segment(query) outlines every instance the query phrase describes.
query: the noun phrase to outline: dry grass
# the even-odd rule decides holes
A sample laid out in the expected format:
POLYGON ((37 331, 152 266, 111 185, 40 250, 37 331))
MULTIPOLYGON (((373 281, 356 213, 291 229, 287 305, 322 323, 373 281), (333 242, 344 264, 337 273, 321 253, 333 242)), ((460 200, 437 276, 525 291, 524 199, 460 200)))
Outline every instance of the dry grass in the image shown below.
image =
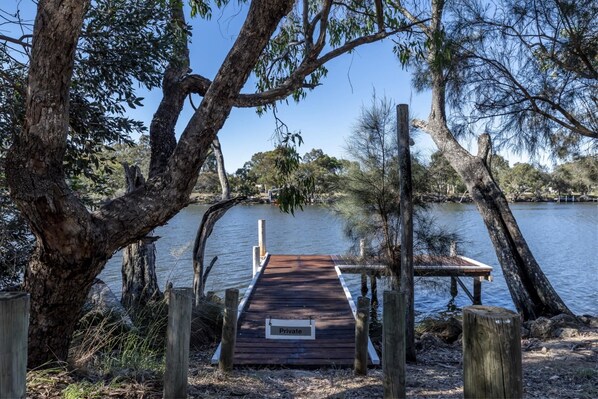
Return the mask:
MULTIPOLYGON (((189 379, 189 398, 238 398, 378 398, 383 396, 383 377, 381 369, 370 369, 367 377, 355 377, 350 369, 276 369, 256 368, 235 369, 232 373, 222 374, 209 363, 215 347, 213 345, 193 352, 190 362, 189 379)), ((598 397, 598 330, 580 332, 576 337, 543 341, 536 339, 522 339, 524 380, 524 394, 526 398, 570 398, 589 399, 598 397)), ((161 398, 163 389, 161 375, 152 373, 119 373, 103 374, 83 373, 64 366, 48 370, 28 372, 28 398, 60 398, 69 399, 90 398, 161 398)), ((427 328, 418 349, 418 363, 407 365, 407 395, 411 398, 459 398, 463 397, 462 378, 462 356, 460 339, 450 345, 431 335, 427 328)), ((96 337, 97 341, 91 340, 88 349, 99 348, 93 342, 103 343, 96 337)))

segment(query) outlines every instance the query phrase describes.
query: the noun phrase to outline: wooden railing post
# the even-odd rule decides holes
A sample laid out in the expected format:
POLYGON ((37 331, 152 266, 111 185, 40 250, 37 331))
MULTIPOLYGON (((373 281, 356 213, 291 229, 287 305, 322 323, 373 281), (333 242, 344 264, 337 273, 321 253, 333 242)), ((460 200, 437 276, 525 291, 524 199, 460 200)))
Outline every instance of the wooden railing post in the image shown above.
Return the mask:
POLYGON ((463 308, 463 358, 464 398, 519 398, 523 397, 522 380, 522 360, 521 353, 520 316, 516 313, 500 307, 476 306, 463 308))
POLYGON ((405 306, 405 297, 396 291, 385 291, 383 295, 383 346, 382 350, 383 362, 384 386, 384 399, 406 398, 406 393, 405 374, 406 352, 405 306))
POLYGON ((225 292, 225 305, 223 322, 222 333, 221 349, 219 361, 219 371, 226 372, 232 370, 234 359, 234 354, 236 339, 239 290, 237 289, 227 289, 225 292))
POLYGON ((368 359, 368 348, 369 326, 370 300, 366 297, 360 296, 358 299, 358 303, 355 324, 355 347, 354 370, 355 374, 360 375, 367 375, 368 359))
POLYGON ((259 267, 261 263, 260 256, 260 247, 258 246, 253 246, 253 276, 255 276, 259 267))
POLYGON ((258 241, 260 249, 260 255, 262 258, 265 257, 266 253, 266 222, 264 219, 260 219, 259 221, 258 219, 258 241))
MULTIPOLYGON (((452 276, 450 278, 450 293, 452 298, 455 298, 458 294, 458 289, 456 277, 452 276)), ((453 257, 458 256, 457 249, 457 244, 455 241, 451 241, 450 244, 450 251, 449 255, 453 257)))
POLYGON ((193 293, 191 288, 176 288, 170 290, 167 332, 166 361, 166 367, 164 377, 164 399, 187 397, 187 392, 189 361, 189 351, 191 328, 191 321, 193 297, 193 293))
POLYGON ((26 375, 28 331, 29 319, 29 294, 24 292, 0 292, 0 398, 13 398, 20 399, 26 397, 26 375))
POLYGON ((377 282, 377 276, 376 272, 372 272, 370 275, 371 298, 371 305, 373 308, 377 308, 379 303, 378 299, 377 282))
POLYGON ((482 277, 473 277, 473 304, 476 305, 482 305, 482 277))

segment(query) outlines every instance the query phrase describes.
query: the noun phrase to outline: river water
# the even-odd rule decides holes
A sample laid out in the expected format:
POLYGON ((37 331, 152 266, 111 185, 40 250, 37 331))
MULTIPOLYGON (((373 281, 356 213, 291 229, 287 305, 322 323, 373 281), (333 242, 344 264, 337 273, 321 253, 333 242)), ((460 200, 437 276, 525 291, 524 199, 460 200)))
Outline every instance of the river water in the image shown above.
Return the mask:
MULTIPOLYGON (((257 245, 257 219, 266 219, 266 239, 268 252, 276 254, 345 254, 352 247, 342 232, 343 222, 325 207, 311 206, 297 212, 295 217, 280 212, 277 207, 266 205, 247 205, 234 207, 218 222, 206 246, 206 264, 216 255, 218 260, 209 276, 206 289, 222 293, 227 288, 239 288, 242 294, 252 277, 252 246, 257 245)), ((563 204, 549 203, 517 203, 511 207, 527 242, 546 275, 571 310, 577 314, 598 314, 598 205, 594 203, 563 204)), ((435 204, 428 210, 442 227, 459 233, 463 242, 460 248, 462 254, 492 266, 494 282, 482 282, 482 299, 484 304, 514 308, 487 231, 474 205, 470 204, 435 204)), ((176 287, 191 286, 193 275, 191 252, 195 235, 206 205, 191 205, 183 210, 166 225, 156 229, 155 234, 161 237, 157 244, 157 273, 160 287, 171 281, 176 287)), ((417 318, 446 311, 450 300, 448 278, 420 278, 416 281, 415 306, 417 318)), ((119 295, 121 290, 120 253, 116 253, 99 276, 119 295)), ((359 296, 359 276, 347 275, 346 279, 354 297, 359 296)), ((460 288, 455 304, 459 307, 470 305, 470 301, 460 288)), ((470 288, 472 279, 463 279, 470 288)), ((383 282, 378 288, 380 297, 383 290, 383 282)))

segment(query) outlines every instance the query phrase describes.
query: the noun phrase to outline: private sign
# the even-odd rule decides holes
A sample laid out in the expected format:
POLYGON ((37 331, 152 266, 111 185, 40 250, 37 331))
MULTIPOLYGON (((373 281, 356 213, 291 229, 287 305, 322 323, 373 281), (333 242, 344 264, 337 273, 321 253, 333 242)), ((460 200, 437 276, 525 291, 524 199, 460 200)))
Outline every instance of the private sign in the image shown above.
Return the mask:
POLYGON ((311 319, 303 320, 290 320, 266 318, 265 327, 266 335, 266 339, 290 339, 315 340, 315 321, 311 319))

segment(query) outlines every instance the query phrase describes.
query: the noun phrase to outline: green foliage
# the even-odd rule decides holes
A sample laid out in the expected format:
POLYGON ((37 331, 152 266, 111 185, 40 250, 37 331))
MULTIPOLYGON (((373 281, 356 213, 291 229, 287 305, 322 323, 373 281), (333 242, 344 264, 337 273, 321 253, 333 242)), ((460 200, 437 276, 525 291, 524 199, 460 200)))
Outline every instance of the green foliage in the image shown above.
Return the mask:
POLYGON ((526 163, 517 163, 503 175, 504 181, 502 185, 504 192, 510 195, 513 200, 518 200, 523 193, 530 192, 534 195, 534 198, 538 199, 540 198, 547 179, 547 175, 531 165, 526 163))
POLYGON ((438 195, 453 195, 464 192, 466 188, 462 180, 439 150, 432 154, 430 163, 428 166, 428 171, 430 175, 430 189, 438 195))
POLYGON ((578 157, 576 160, 562 164, 556 167, 554 171, 551 175, 551 182, 552 188, 556 190, 560 193, 562 192, 566 193, 573 192, 583 194, 581 195, 589 194, 598 190, 598 155, 578 157))
MULTIPOLYGON (((362 110, 347 144, 347 152, 351 154, 352 160, 343 179, 343 196, 336 206, 336 210, 345 220, 345 233, 356 245, 361 238, 369 241, 372 254, 388 264, 398 268, 400 264, 400 240, 399 231, 400 215, 399 192, 399 165, 394 106, 387 98, 379 99, 374 95, 370 106, 362 110)), ((425 168, 416 158, 412 158, 412 177, 414 202, 417 208, 414 215, 416 232, 414 244, 417 250, 435 253, 447 253, 450 243, 456 237, 434 227, 434 223, 421 208, 422 204, 418 199, 427 189, 427 174, 425 168)))

